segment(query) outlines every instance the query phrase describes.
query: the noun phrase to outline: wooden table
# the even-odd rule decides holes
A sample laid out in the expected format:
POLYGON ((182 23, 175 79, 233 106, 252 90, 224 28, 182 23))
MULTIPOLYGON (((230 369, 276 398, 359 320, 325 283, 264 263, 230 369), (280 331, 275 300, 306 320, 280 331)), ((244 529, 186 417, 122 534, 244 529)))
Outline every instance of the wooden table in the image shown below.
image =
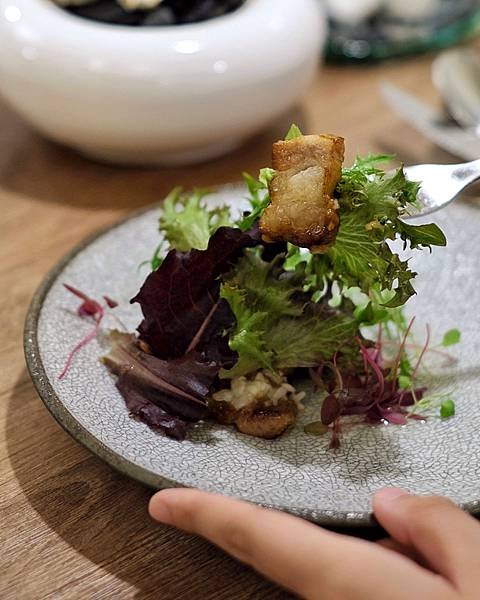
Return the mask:
POLYGON ((331 132, 347 138, 347 162, 356 154, 371 151, 394 152, 407 163, 452 160, 398 120, 383 103, 377 90, 380 79, 392 80, 428 100, 436 101, 429 74, 431 56, 367 68, 324 68, 300 108, 234 154, 212 163, 177 169, 122 169, 96 164, 41 139, 4 106, 0 105, 0 454, 0 598, 20 600, 47 598, 101 599, 118 597, 125 598, 239 599, 286 598, 287 594, 203 541, 151 523, 145 510, 151 491, 119 475, 71 439, 49 415, 35 392, 25 368, 21 341, 24 318, 31 296, 47 270, 70 248, 88 234, 138 208, 161 199, 175 184, 207 186, 237 179, 242 170, 252 171, 269 164, 270 144, 287 130, 289 120, 296 120, 306 132, 331 132))

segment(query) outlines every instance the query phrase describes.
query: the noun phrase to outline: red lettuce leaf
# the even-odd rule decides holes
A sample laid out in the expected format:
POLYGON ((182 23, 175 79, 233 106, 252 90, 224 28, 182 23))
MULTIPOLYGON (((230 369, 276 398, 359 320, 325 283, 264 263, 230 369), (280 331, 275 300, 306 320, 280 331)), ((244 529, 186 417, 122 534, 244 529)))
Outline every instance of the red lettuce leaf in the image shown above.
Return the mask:
MULTIPOLYGON (((152 356, 141 349, 134 335, 111 331, 110 335, 111 347, 110 353, 102 359, 110 371, 119 377, 120 391, 135 389, 146 400, 159 407, 170 415, 189 421, 198 421, 208 416, 207 396, 220 367, 214 363, 203 363, 197 354, 192 352, 178 359, 167 361, 152 356)), ((130 400, 124 395, 127 405, 130 400)))
POLYGON ((128 376, 121 375, 118 380, 116 385, 123 397, 130 414, 136 417, 151 427, 162 430, 168 436, 181 441, 185 439, 187 434, 187 428, 185 422, 178 418, 168 414, 161 408, 150 401, 128 376))
POLYGON ((229 271, 245 248, 261 244, 261 237, 257 227, 245 233, 236 228, 222 227, 211 238, 207 250, 194 250, 184 253, 172 249, 163 262, 160 268, 149 275, 139 292, 130 302, 140 304, 144 318, 138 329, 140 339, 146 343, 154 355, 163 359, 177 358, 194 349, 207 361, 213 360, 224 366, 233 365, 237 357, 228 347, 228 342, 224 333, 225 329, 234 324, 234 317, 227 304, 219 298, 220 283, 218 278, 222 274, 229 271))
POLYGON ((330 425, 341 415, 342 407, 336 395, 330 393, 325 399, 322 405, 321 410, 321 420, 324 425, 330 425))

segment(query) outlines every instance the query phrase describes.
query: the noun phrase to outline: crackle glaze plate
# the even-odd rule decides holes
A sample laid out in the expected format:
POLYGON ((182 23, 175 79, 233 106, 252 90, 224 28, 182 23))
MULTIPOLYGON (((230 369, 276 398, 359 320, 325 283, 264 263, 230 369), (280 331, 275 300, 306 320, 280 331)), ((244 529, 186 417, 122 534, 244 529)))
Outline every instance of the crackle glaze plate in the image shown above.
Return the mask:
MULTIPOLYGON (((445 422, 435 416, 403 426, 378 426, 358 425, 344 429, 341 448, 335 452, 328 449, 328 438, 304 434, 303 425, 318 418, 319 398, 307 397, 306 408, 294 429, 272 442, 243 435, 231 428, 209 423, 197 424, 187 441, 180 443, 162 435, 130 417, 112 377, 98 360, 104 351, 98 339, 82 350, 77 356, 66 379, 57 379, 70 349, 92 326, 74 315, 79 302, 63 289, 65 281, 97 298, 105 294, 121 302, 115 313, 133 332, 141 317, 138 305, 129 305, 129 299, 136 293, 148 272, 138 268, 158 244, 158 208, 133 216, 79 245, 49 273, 34 297, 27 319, 25 342, 27 363, 38 393, 54 417, 74 437, 114 468, 152 487, 189 486, 239 497, 296 514, 321 524, 343 526, 372 524, 370 501, 373 492, 383 486, 399 486, 419 494, 444 494, 471 512, 480 512, 480 249, 477 236, 480 229, 480 203, 464 203, 459 201, 433 216, 449 237, 448 248, 417 254, 410 263, 420 274, 415 285, 419 294, 408 303, 408 314, 417 316, 416 324, 421 336, 427 322, 438 340, 447 329, 458 327, 462 332, 462 342, 451 351, 458 362, 454 368, 436 365, 434 391, 445 391, 454 397, 458 413, 445 422)), ((229 203, 241 210, 244 189, 233 186, 222 188, 210 198, 213 204, 229 203)), ((117 323, 105 321, 106 328, 117 323)))

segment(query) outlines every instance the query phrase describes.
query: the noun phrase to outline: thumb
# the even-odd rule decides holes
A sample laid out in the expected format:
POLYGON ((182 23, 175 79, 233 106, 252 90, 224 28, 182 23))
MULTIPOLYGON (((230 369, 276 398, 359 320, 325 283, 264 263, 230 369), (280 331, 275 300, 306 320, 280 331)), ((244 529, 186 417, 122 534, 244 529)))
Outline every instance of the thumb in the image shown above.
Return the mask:
POLYGON ((386 488, 377 493, 373 500, 373 508, 377 520, 395 540, 401 544, 415 549, 433 570, 443 575, 459 589, 469 588, 480 585, 480 524, 447 499, 439 496, 415 496, 397 488, 386 488))

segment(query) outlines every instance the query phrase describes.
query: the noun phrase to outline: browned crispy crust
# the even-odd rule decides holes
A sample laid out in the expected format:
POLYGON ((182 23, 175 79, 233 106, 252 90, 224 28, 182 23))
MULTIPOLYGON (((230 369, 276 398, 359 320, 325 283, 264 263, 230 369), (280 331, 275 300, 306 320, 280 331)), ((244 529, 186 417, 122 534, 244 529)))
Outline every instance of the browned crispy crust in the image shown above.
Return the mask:
POLYGON ((260 228, 265 241, 288 241, 296 245, 309 248, 315 252, 325 251, 334 242, 339 224, 336 201, 332 198, 335 188, 341 176, 341 171, 344 155, 344 138, 331 135, 311 135, 299 137, 293 140, 276 142, 273 146, 272 157, 272 164, 277 173, 269 185, 271 203, 264 212, 260 222, 260 228))
POLYGON ((286 402, 276 407, 260 408, 253 412, 242 412, 237 418, 235 423, 239 431, 246 434, 267 439, 272 439, 280 435, 291 425, 295 422, 297 412, 294 403, 286 402))
POLYGON ((288 400, 280 401, 277 406, 266 406, 262 403, 253 406, 251 405, 238 411, 234 410, 228 403, 211 401, 209 406, 218 421, 225 424, 235 424, 238 430, 245 434, 268 439, 272 439, 279 436, 290 426, 295 422, 298 411, 296 404, 292 401, 288 400))

